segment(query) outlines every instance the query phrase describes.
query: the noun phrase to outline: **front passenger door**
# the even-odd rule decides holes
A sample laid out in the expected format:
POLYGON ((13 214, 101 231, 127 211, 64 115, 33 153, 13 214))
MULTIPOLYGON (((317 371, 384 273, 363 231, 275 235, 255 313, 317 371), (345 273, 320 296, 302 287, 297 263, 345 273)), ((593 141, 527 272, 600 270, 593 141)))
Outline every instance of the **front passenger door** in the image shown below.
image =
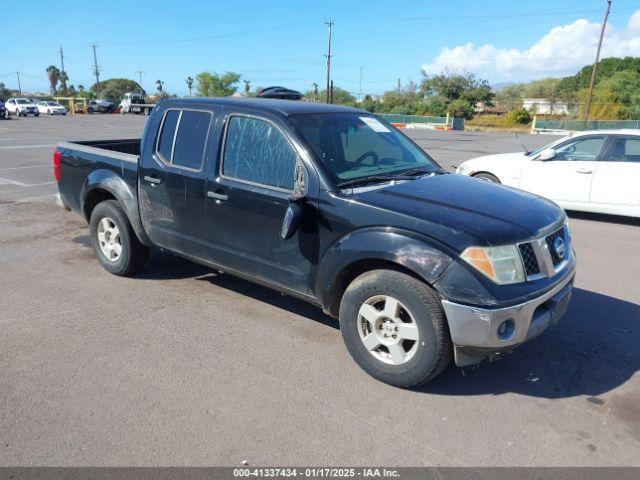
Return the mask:
POLYGON ((589 202, 590 192, 592 179, 597 166, 597 162, 607 139, 606 135, 594 135, 570 140, 556 147, 556 154, 553 159, 545 161, 533 159, 525 165, 521 173, 520 188, 555 201, 585 203, 589 202))
MULTIPOLYGON (((241 273, 303 293, 307 291, 313 257, 312 248, 315 237, 301 228, 290 238, 284 241, 279 235, 293 189, 296 164, 300 161, 294 145, 281 128, 270 120, 246 115, 235 114, 227 118, 221 158, 221 165, 216 178, 210 180, 207 189, 205 234, 210 247, 211 258, 213 262, 241 273)), ((303 209, 307 218, 313 215, 307 205, 303 209)))

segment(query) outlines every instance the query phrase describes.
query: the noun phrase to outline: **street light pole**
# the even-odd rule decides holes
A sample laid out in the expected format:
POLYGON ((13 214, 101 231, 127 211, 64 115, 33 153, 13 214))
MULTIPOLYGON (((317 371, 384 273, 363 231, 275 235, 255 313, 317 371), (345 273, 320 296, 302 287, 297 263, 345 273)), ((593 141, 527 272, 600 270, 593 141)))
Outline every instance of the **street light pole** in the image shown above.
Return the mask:
POLYGON ((331 48, 332 28, 334 24, 331 18, 329 21, 324 23, 328 26, 328 48, 326 56, 327 57, 326 70, 326 103, 330 103, 331 99, 330 92, 330 79, 331 57, 331 48))

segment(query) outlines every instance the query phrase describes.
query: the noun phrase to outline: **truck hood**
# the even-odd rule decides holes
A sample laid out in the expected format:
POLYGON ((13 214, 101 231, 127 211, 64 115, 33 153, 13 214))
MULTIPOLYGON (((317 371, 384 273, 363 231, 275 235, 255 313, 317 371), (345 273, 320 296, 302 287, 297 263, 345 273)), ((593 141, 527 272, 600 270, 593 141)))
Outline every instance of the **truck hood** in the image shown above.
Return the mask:
POLYGON ((472 245, 493 245, 510 244, 541 235, 545 231, 556 225, 560 225, 566 216, 561 208, 549 200, 520 190, 460 175, 442 174, 365 191, 354 191, 354 199, 372 207, 402 214, 411 218, 413 223, 412 229, 431 237, 458 251, 472 245))

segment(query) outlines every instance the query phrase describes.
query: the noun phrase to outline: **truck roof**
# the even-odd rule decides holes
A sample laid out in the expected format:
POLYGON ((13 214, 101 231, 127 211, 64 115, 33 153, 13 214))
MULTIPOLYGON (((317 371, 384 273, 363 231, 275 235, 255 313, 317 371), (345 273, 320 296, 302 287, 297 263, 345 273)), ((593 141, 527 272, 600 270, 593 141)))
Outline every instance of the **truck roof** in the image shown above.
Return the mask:
POLYGON ((237 107, 247 108, 266 113, 275 113, 287 116, 301 114, 326 113, 363 113, 359 109, 337 105, 329 104, 277 99, 259 98, 242 98, 220 97, 199 97, 195 98, 183 98, 162 100, 159 105, 171 107, 183 107, 201 105, 216 105, 230 108, 237 107))

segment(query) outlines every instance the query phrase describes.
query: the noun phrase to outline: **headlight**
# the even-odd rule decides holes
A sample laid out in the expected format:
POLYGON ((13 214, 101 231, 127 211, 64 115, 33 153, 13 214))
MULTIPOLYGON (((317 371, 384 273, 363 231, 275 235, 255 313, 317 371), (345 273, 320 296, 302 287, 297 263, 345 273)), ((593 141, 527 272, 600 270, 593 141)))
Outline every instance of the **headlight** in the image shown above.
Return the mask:
POLYGON ((461 164, 463 165, 458 166, 456 170, 456 173, 465 175, 469 173, 471 171, 471 167, 470 167, 467 165, 461 164))
POLYGON ((469 247, 462 253, 461 258, 497 284, 508 284, 517 283, 525 281, 525 275, 522 263, 518 249, 516 245, 507 245, 509 246, 487 247, 469 247))

